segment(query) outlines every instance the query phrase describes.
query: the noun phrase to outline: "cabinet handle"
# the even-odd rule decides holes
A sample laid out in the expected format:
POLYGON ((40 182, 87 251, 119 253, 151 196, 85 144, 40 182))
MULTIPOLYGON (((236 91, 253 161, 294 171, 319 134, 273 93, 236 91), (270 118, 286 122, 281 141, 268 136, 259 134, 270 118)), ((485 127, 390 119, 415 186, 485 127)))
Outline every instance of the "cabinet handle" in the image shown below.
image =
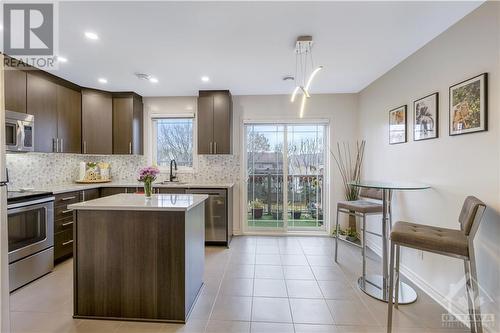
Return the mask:
POLYGON ((64 242, 63 241, 62 246, 65 246, 69 244, 73 243, 73 240, 69 240, 69 241, 64 242))
POLYGON ((129 142, 129 154, 132 154, 132 144, 133 143, 129 142))
POLYGON ((63 149, 63 140, 61 137, 60 142, 60 152, 63 153, 64 152, 63 149))
POLYGON ((57 148, 56 138, 53 138, 52 146, 53 152, 57 152, 57 150, 58 146, 57 148))
POLYGON ((71 210, 64 210, 60 213, 65 214, 73 211, 71 210))
POLYGON ((209 154, 212 154, 213 149, 211 148, 213 147, 212 144, 214 143, 210 142, 209 145, 209 154))
POLYGON ((77 198, 75 196, 71 196, 69 197, 65 197, 61 198, 61 201, 66 201, 71 200, 77 198))
POLYGON ((217 142, 214 142, 214 150, 215 152, 213 153, 217 154, 217 142))
POLYGON ((64 223, 60 226, 66 227, 65 226, 71 225, 75 222, 72 221, 70 222, 64 223))
POLYGON ((83 143, 83 153, 86 154, 87 152, 87 145, 85 140, 83 143))

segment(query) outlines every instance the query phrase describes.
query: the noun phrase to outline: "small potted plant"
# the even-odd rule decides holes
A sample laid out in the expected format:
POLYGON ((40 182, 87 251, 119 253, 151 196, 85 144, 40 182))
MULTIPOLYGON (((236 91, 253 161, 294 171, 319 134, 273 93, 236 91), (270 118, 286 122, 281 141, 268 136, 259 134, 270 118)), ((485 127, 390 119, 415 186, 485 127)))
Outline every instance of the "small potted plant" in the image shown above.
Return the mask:
POLYGON ((351 228, 347 228, 345 232, 346 237, 346 241, 347 240, 351 242, 356 242, 359 238, 358 239, 358 234, 356 230, 356 229, 351 228))
POLYGON ((250 207, 252 214, 253 218, 258 219, 262 218, 264 205, 263 202, 258 199, 256 199, 250 202, 250 207))
POLYGON ((150 167, 146 167, 142 168, 139 172, 138 181, 143 182, 144 184, 144 192, 146 199, 150 199, 152 195, 152 184, 154 180, 156 180, 157 176, 160 172, 158 168, 152 166, 150 167))
POLYGON ((273 204, 272 210, 271 213, 273 220, 282 220, 283 218, 283 211, 279 204, 273 204))

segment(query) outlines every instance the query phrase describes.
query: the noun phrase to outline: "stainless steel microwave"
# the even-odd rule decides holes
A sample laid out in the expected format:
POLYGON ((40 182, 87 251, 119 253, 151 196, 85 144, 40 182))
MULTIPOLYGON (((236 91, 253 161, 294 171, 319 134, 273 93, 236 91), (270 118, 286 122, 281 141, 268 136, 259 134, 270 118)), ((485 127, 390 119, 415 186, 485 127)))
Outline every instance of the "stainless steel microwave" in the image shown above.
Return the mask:
POLYGON ((25 152, 30 152, 34 151, 34 116, 29 114, 10 111, 5 111, 5 124, 6 146, 6 151, 25 152))

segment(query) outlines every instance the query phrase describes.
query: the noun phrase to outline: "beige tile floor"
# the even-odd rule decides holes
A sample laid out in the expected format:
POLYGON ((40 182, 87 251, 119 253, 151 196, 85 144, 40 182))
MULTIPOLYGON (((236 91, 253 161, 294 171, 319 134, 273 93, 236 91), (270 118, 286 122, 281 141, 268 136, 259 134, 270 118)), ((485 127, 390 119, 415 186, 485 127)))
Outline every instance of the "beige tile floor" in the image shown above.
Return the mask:
MULTIPOLYGON (((386 304, 373 299, 358 290, 356 282, 360 272, 361 262, 359 249, 340 242, 340 264, 333 262, 333 242, 332 238, 306 237, 235 237, 229 249, 221 247, 206 247, 205 285, 186 325, 89 320, 76 320, 72 318, 72 260, 59 264, 52 273, 11 294, 11 320, 12 332, 128 332, 132 333, 177 332, 240 332, 271 333, 305 332, 384 332, 386 323, 386 304)), ((394 320, 395 332, 450 333, 468 331, 463 328, 442 328, 441 315, 446 311, 419 290, 419 298, 415 304, 402 306, 396 311, 394 320)), ((375 255, 370 254, 368 269, 372 272, 378 271, 380 265, 375 255)))

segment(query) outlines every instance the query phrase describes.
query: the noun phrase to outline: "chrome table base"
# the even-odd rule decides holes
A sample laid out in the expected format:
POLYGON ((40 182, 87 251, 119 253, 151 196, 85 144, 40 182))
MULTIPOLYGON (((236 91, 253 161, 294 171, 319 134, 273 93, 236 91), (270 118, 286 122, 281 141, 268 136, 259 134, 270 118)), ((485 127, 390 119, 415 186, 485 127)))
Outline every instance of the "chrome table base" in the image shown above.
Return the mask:
MULTIPOLYGON (((365 280, 363 280, 363 277, 359 277, 358 282, 358 287, 364 292, 368 295, 376 299, 386 302, 388 302, 388 284, 386 287, 384 293, 383 282, 383 277, 380 275, 367 275, 365 280)), ((414 289, 407 284, 400 281, 399 284, 399 304, 402 305, 406 304, 410 304, 416 301, 417 295, 414 289)))

